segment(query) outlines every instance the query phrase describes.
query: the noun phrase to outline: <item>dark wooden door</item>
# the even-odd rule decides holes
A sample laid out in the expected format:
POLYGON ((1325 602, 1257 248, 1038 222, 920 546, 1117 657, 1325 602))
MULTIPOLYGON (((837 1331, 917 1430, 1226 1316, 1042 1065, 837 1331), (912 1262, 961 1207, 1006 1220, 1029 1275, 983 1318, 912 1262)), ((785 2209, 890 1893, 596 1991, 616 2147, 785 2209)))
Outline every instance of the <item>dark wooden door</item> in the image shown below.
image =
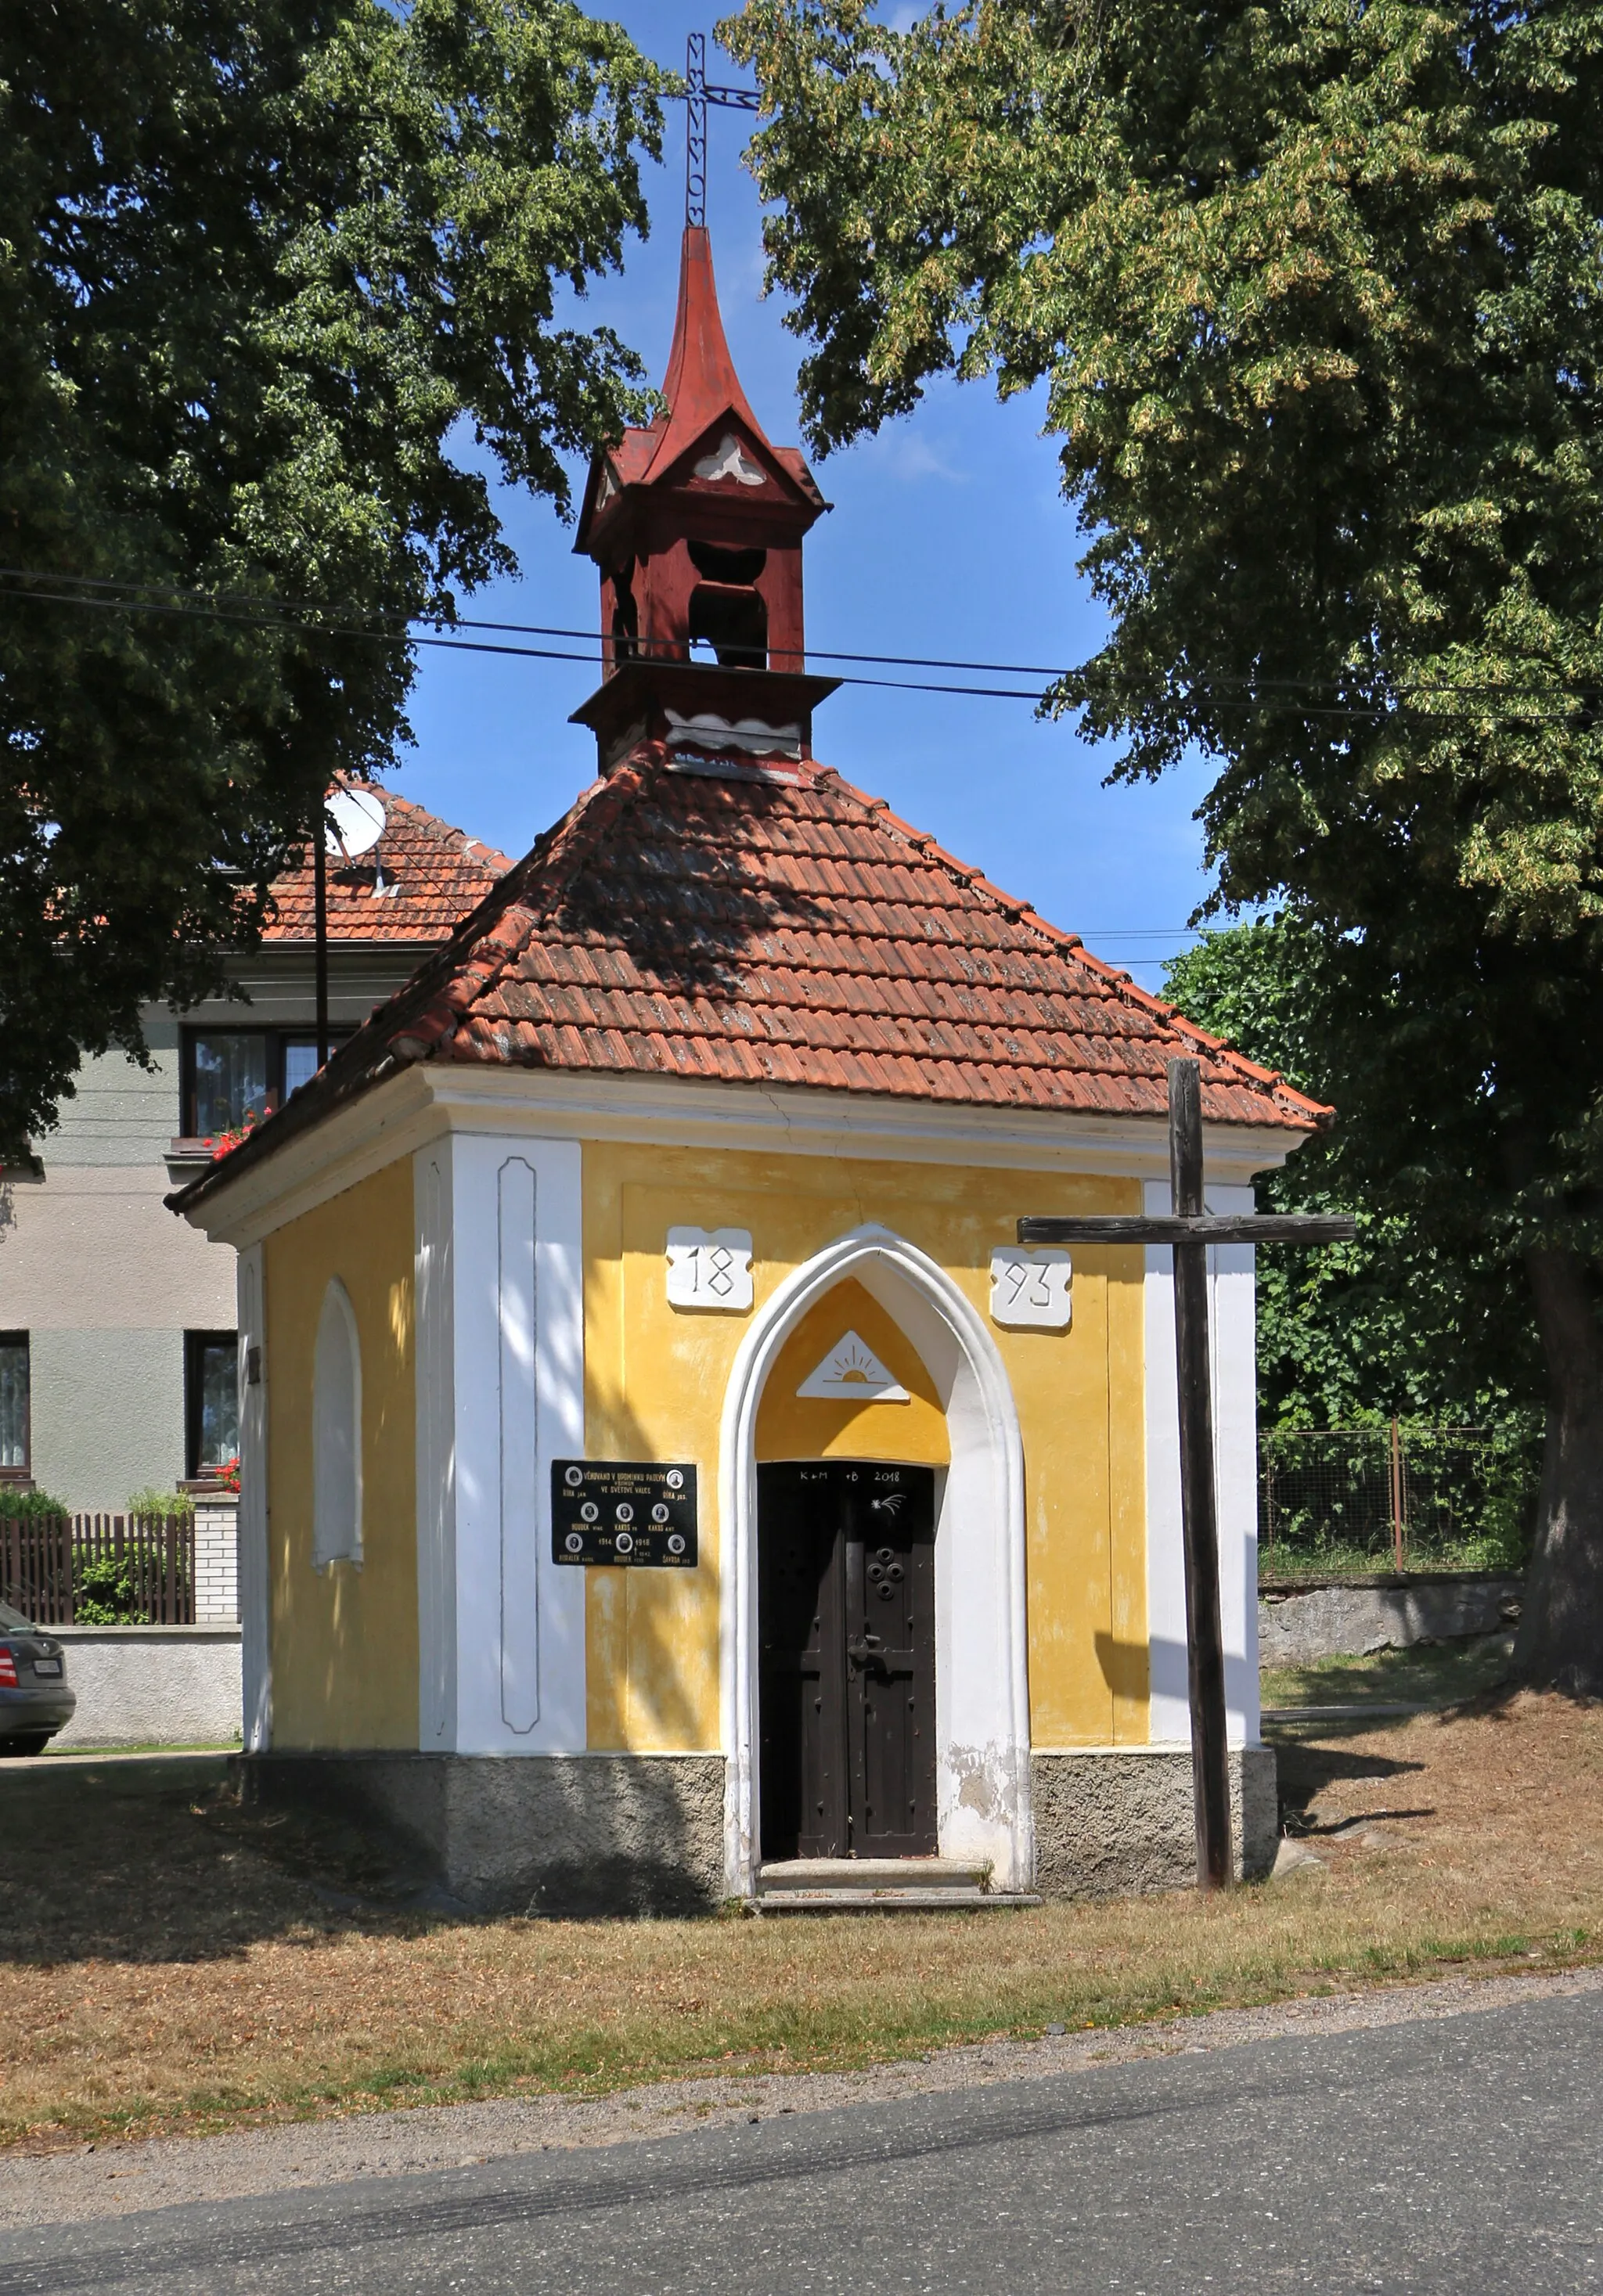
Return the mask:
POLYGON ((768 1463, 759 1466, 759 1595, 760 1777, 763 1857, 925 1855, 936 1849, 933 1470, 872 1461, 768 1463))
POLYGON ((830 1464, 759 1464, 759 1594, 761 1854, 768 1859, 843 1856, 848 1851, 847 1762, 843 1690, 844 1623, 838 1513, 830 1464))

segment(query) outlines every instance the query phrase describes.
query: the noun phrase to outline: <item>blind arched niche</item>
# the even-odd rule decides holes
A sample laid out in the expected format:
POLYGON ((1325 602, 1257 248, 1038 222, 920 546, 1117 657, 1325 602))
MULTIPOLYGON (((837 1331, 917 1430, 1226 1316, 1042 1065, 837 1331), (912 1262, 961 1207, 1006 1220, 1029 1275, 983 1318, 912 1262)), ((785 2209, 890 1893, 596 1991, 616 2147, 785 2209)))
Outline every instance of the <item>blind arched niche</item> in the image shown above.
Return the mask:
POLYGON ((352 1305, 342 1282, 332 1277, 325 1294, 315 1347, 313 1428, 313 1562, 320 1572, 341 1559, 359 1565, 362 1552, 361 1373, 358 1333, 352 1305))

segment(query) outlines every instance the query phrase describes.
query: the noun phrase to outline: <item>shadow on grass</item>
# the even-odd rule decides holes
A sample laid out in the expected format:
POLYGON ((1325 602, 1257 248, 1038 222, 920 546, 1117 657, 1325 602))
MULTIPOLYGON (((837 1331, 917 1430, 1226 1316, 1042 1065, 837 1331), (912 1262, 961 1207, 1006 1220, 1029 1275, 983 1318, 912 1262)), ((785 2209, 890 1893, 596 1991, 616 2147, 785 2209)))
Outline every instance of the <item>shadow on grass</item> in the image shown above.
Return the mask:
POLYGON ((430 1882, 413 1849, 376 1825, 316 1809, 262 1810, 243 1806, 224 1754, 156 1759, 125 1757, 93 1763, 0 1766, 0 1820, 6 1852, 0 1863, 0 1962, 37 1965, 96 1959, 159 1962, 228 1958, 257 1941, 347 1931, 393 1933, 426 1925, 430 1882))
MULTIPOLYGON (((1319 1742, 1308 1742, 1297 1735, 1275 1734, 1281 1831, 1303 1835, 1318 1830, 1309 1813, 1319 1795, 1335 1783, 1360 1781, 1380 1784, 1421 1774, 1428 1766, 1422 1760, 1400 1759, 1366 1747, 1333 1742, 1350 1735, 1360 1736, 1369 1725, 1358 1723, 1342 1726, 1321 1725, 1319 1742)), ((1406 1795, 1399 1798, 1399 1807, 1372 1812, 1375 1817, 1425 1817, 1435 1815, 1433 1808, 1400 1806, 1406 1795)))
POLYGON ((1419 1644, 1357 1655, 1335 1656, 1297 1667, 1264 1668, 1261 1679, 1264 1705, 1287 1710, 1301 1705, 1377 1702, 1413 1702, 1449 1708, 1504 1685, 1512 1650, 1511 1633, 1419 1644))

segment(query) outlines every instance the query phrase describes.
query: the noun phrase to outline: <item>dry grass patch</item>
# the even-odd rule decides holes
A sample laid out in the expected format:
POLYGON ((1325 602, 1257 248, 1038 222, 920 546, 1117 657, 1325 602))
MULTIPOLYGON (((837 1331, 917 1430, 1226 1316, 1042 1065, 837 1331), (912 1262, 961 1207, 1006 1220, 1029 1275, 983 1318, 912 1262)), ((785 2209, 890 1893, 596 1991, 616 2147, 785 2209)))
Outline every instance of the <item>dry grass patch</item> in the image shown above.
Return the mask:
POLYGON ((231 1807, 205 1766, 137 1765, 0 1777, 9 1852, 0 1882, 0 2012, 8 2037, 0 2138, 16 2144, 558 2087, 595 2092, 672 2073, 853 2066, 998 2032, 1096 2025, 1437 1973, 1448 1967, 1560 1966, 1603 1956, 1603 1710, 1524 1695, 1458 1714, 1283 1743, 1282 1772, 1294 1821, 1328 1861, 1325 1872, 1211 1901, 1183 1896, 1051 1906, 1032 1913, 967 1916, 594 1923, 439 1921, 341 1906, 334 1890, 381 1890, 390 1869, 379 1849, 328 1824, 262 1822, 231 1807))

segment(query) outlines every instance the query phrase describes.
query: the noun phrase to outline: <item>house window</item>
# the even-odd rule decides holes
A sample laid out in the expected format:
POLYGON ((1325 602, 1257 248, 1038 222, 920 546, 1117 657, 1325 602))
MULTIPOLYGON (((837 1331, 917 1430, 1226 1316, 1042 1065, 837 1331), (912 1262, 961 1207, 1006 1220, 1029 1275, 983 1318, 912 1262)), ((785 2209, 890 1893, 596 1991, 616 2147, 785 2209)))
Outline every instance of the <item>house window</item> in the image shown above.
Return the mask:
POLYGON ((265 1115, 269 1108, 271 1039, 265 1032, 220 1030, 193 1033, 188 1038, 188 1108, 184 1129, 193 1136, 211 1136, 240 1129, 265 1115))
POLYGON ((189 1332, 185 1333, 186 1473, 193 1480, 214 1472, 239 1456, 237 1336, 233 1332, 189 1332))
POLYGON ((315 1345, 313 1415, 313 1562, 320 1571, 340 1560, 361 1562, 361 1377, 358 1334, 350 1300, 337 1276, 326 1288, 315 1345))
POLYGON ((316 1074, 318 1063, 316 1038, 285 1038, 283 1042, 283 1096, 285 1100, 316 1074))
POLYGON ((29 1472, 29 1342, 26 1332, 0 1332, 0 1481, 26 1481, 29 1472))
MULTIPOLYGON (((259 1121, 316 1074, 317 1061, 316 1035, 303 1029, 238 1029, 200 1028, 185 1031, 182 1132, 191 1138, 215 1138, 259 1121)), ((331 1036, 331 1047, 353 1033, 348 1029, 331 1036)))

